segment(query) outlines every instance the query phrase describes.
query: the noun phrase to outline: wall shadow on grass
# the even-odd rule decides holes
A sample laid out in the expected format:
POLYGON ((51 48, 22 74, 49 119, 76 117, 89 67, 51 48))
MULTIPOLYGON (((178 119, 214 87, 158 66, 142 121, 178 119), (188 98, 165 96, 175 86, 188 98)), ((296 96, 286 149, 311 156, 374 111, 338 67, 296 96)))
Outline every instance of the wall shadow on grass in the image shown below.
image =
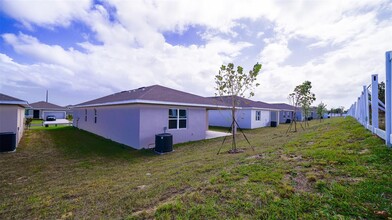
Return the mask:
POLYGON ((157 155, 151 150, 136 150, 132 148, 122 144, 120 144, 110 140, 86 131, 78 129, 74 127, 70 126, 65 126, 63 127, 50 127, 42 130, 43 133, 44 131, 54 144, 54 146, 62 151, 68 156, 74 158, 94 157, 115 158, 129 160, 139 159, 145 157, 151 157, 157 155))

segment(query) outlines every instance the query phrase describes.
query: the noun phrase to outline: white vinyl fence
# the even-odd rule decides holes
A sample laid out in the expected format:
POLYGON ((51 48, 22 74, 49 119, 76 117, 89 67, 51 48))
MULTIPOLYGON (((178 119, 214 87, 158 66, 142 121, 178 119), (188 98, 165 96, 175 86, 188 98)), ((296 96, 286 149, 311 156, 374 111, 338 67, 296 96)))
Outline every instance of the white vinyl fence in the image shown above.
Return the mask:
POLYGON ((392 135, 391 131, 392 121, 392 113, 391 109, 392 99, 392 82, 391 78, 392 72, 391 68, 392 56, 392 51, 388 51, 386 54, 386 59, 385 63, 386 67, 385 97, 385 103, 379 100, 378 93, 378 75, 376 74, 371 76, 371 85, 367 86, 363 86, 363 90, 360 96, 356 102, 349 109, 347 114, 355 118, 365 127, 373 133, 377 135, 381 138, 385 140, 387 146, 392 148, 392 135), (379 110, 385 112, 385 130, 379 129, 379 110))

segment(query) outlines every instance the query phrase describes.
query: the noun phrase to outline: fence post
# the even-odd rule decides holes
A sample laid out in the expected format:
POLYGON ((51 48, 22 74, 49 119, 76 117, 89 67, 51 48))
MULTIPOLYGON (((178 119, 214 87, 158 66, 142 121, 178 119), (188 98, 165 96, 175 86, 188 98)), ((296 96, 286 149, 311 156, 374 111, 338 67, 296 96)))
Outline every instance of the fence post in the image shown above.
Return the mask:
POLYGON ((360 97, 358 97, 357 102, 356 110, 357 108, 356 113, 356 119, 358 122, 362 122, 360 120, 360 105, 361 107, 360 97))
POLYGON ((351 116, 354 117, 355 117, 355 111, 356 101, 351 107, 351 116))
POLYGON ((369 96, 367 86, 362 87, 364 88, 364 103, 365 107, 364 109, 365 113, 364 117, 365 115, 365 128, 368 128, 369 122, 370 124, 369 119, 369 96))
POLYGON ((367 122, 366 115, 366 98, 365 98, 366 96, 364 95, 368 94, 366 92, 366 87, 364 84, 363 88, 362 97, 361 96, 362 107, 361 105, 362 111, 362 115, 361 122, 362 120, 362 125, 366 127, 366 123, 367 125, 366 120, 367 122))
POLYGON ((375 133, 377 128, 379 128, 379 121, 378 112, 379 114, 378 107, 378 99, 379 101, 378 94, 378 76, 379 75, 376 74, 372 75, 372 88, 371 97, 372 115, 372 132, 375 133))
POLYGON ((392 147, 391 138, 392 110, 391 112, 392 93, 391 89, 392 85, 392 81, 391 77, 392 73, 391 74, 392 69, 391 67, 392 51, 387 51, 386 54, 386 79, 385 100, 385 111, 386 135, 386 144, 388 147, 392 147))

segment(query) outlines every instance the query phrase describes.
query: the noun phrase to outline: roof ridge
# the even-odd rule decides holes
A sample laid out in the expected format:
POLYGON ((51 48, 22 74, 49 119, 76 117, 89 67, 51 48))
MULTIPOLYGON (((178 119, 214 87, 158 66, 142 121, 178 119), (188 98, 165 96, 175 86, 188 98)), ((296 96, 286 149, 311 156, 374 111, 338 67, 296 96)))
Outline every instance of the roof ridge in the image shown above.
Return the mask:
POLYGON ((2 93, 0 93, 0 95, 8 98, 13 99, 16 101, 21 101, 26 102, 26 101, 12 96, 2 93))
POLYGON ((139 99, 142 99, 145 95, 149 93, 153 90, 158 86, 160 85, 154 84, 156 85, 152 85, 147 87, 140 87, 139 89, 145 88, 149 88, 148 91, 147 91, 140 96, 139 95, 139 99))

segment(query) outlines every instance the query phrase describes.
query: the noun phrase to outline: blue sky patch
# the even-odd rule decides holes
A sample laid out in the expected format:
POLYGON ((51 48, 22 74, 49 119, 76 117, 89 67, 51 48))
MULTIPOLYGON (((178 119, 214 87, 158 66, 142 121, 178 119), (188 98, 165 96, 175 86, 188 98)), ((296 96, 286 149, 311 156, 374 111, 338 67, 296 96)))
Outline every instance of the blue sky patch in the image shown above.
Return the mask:
POLYGON ((177 31, 168 31, 163 33, 166 42, 174 46, 179 45, 183 46, 198 45, 204 45, 206 42, 206 40, 202 38, 201 33, 205 32, 206 28, 202 26, 196 25, 189 25, 185 30, 181 32, 177 31))

